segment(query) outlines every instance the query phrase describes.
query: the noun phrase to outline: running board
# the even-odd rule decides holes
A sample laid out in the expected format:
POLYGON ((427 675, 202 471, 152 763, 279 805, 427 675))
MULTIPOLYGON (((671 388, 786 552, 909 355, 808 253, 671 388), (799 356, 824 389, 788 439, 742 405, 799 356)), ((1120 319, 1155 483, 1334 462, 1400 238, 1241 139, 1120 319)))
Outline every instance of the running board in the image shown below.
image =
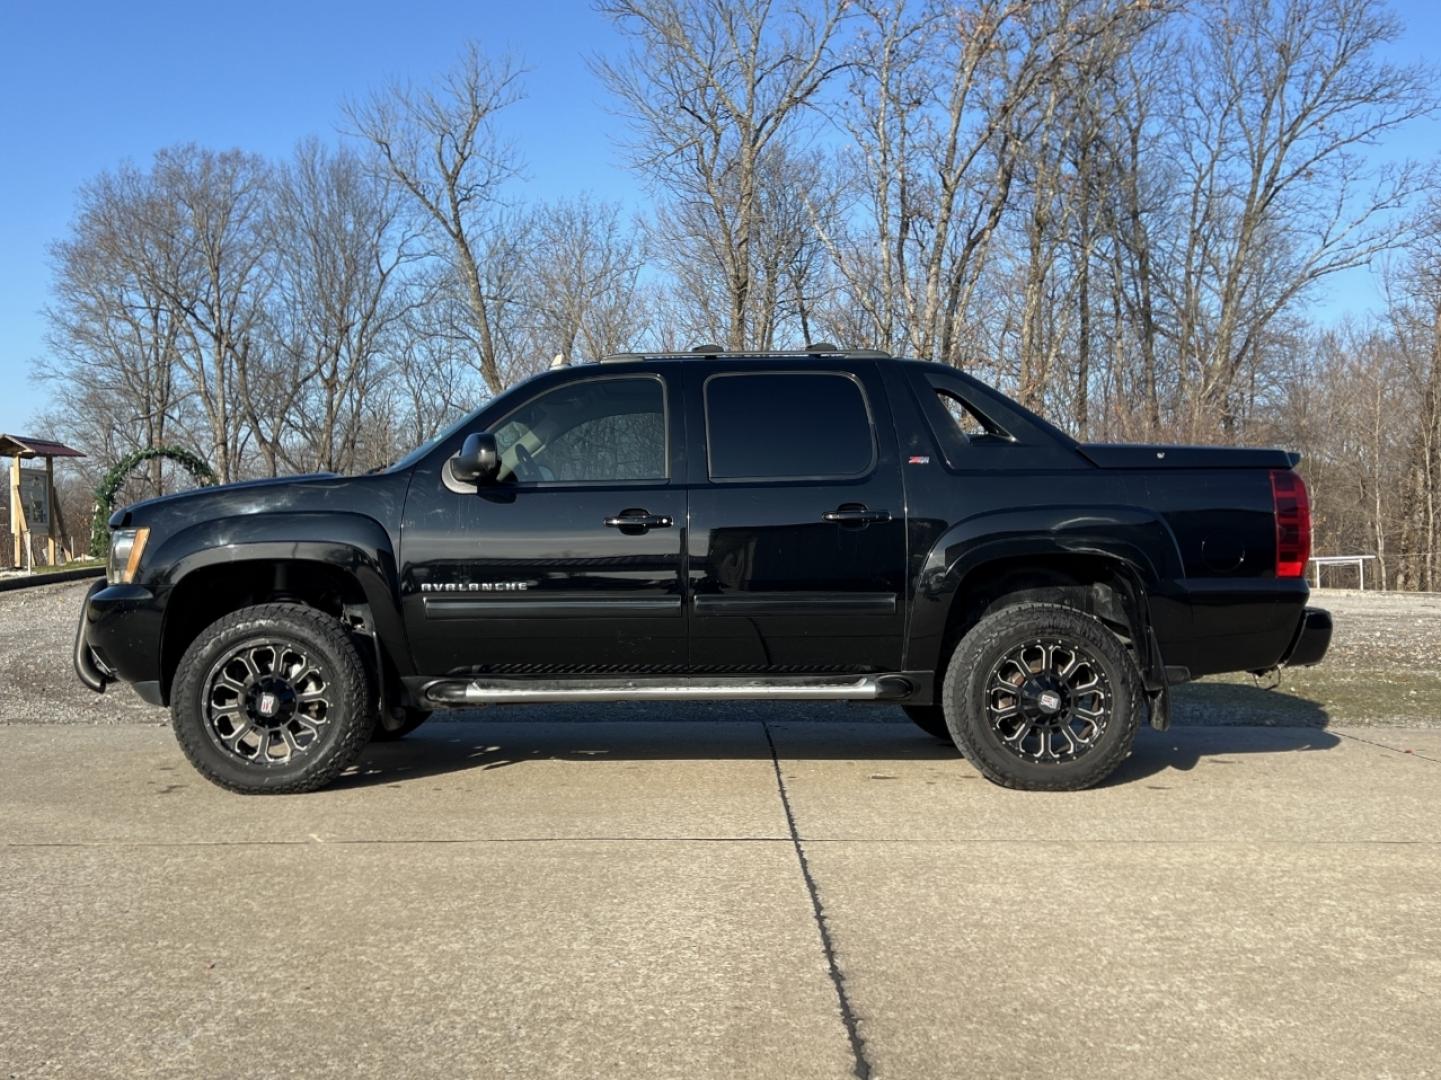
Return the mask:
POLYGON ((436 706, 464 707, 469 705, 515 703, 606 702, 641 700, 905 700, 915 690, 910 680, 898 675, 866 675, 856 676, 696 677, 688 680, 671 677, 568 678, 481 678, 437 680, 426 685, 422 693, 427 702, 436 706))

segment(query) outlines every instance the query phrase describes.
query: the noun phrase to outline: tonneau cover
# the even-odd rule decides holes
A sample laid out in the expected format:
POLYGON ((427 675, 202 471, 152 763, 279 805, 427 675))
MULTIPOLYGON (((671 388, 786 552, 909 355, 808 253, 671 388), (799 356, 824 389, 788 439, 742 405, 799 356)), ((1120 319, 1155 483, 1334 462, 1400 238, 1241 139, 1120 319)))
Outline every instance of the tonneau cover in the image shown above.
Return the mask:
POLYGON ((1250 468, 1282 469, 1293 467, 1301 460, 1299 454, 1273 448, 1148 445, 1137 444, 1081 444, 1078 449, 1089 461, 1102 468, 1133 469, 1187 468, 1192 469, 1250 468))

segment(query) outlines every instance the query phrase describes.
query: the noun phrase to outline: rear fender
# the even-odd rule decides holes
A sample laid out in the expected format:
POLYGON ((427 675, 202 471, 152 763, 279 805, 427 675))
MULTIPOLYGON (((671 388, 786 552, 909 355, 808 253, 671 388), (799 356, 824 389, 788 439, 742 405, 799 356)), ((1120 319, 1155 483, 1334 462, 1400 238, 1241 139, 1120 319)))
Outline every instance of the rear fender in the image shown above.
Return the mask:
POLYGON ((1167 584, 1181 577, 1180 557, 1170 530, 1154 513, 1135 507, 1056 507, 1006 509, 976 516, 958 523, 940 535, 927 553, 919 571, 908 631, 905 667, 939 671, 944 662, 945 637, 953 606, 986 581, 987 569, 1003 561, 1081 557, 1104 560, 1120 584, 1127 615, 1137 638, 1139 658, 1148 685, 1164 678, 1152 628, 1152 604, 1174 590, 1167 584))

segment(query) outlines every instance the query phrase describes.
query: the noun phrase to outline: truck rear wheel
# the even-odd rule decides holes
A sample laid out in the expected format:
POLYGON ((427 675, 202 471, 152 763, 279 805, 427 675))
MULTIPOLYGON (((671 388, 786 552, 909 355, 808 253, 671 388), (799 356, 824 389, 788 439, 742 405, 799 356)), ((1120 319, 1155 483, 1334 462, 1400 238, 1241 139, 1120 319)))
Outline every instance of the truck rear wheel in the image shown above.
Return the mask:
POLYGON ((245 794, 306 792, 325 786, 353 762, 371 735, 376 719, 363 662, 338 619, 302 604, 274 603, 245 608, 225 616, 200 633, 179 662, 172 697, 172 723, 182 750, 200 773, 219 786, 245 794))
POLYGON ((1031 790, 1076 790, 1093 786, 1112 772, 1130 753, 1143 707, 1141 677, 1131 656, 1120 640, 1098 619, 1072 608, 1049 603, 1022 603, 987 615, 961 639, 949 664, 942 695, 949 731, 966 757, 989 780, 1006 787, 1031 790))

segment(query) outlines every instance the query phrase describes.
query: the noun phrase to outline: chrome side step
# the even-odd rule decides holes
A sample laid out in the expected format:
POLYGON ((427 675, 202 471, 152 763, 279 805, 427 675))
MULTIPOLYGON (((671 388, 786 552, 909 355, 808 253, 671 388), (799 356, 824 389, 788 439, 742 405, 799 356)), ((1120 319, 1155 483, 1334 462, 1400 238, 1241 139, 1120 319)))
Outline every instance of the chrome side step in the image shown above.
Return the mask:
POLYGON ((426 685, 422 694, 431 705, 457 707, 482 704, 583 702, 609 702, 639 700, 903 700, 914 690, 910 681, 898 675, 867 675, 859 676, 806 676, 736 677, 698 676, 690 679, 671 677, 481 678, 437 680, 426 685))

